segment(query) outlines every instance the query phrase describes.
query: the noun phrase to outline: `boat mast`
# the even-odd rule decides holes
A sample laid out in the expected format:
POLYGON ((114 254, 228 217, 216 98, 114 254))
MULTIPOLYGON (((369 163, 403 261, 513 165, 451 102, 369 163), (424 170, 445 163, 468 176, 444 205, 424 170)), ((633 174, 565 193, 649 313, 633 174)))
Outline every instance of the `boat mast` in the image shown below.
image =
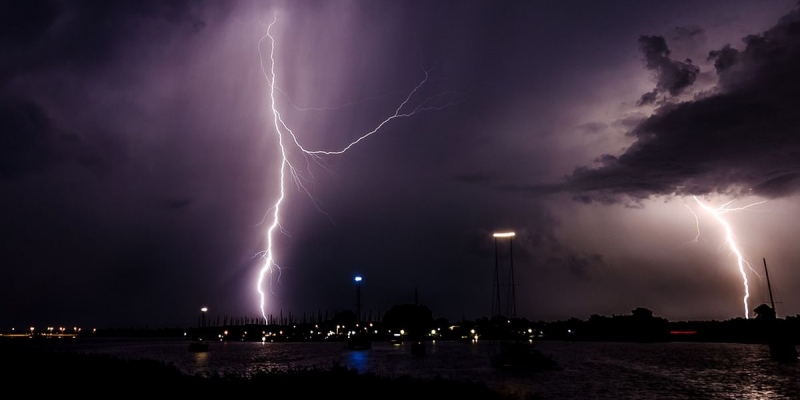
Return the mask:
POLYGON ((510 259, 509 282, 509 290, 507 308, 507 315, 512 318, 516 318, 516 308, 515 285, 514 269, 513 258, 513 250, 512 246, 513 240, 513 236, 509 240, 509 255, 510 259))
POLYGON ((767 266, 765 258, 763 258, 764 265, 765 269, 765 271, 768 287, 769 294, 770 298, 770 302, 773 312, 775 312, 777 318, 777 311, 776 313, 773 297, 773 295, 769 278, 767 266))
POLYGON ((498 241, 497 236, 494 237, 495 255, 494 284, 491 315, 492 317, 501 315, 500 308, 500 287, 499 272, 499 268, 498 241))

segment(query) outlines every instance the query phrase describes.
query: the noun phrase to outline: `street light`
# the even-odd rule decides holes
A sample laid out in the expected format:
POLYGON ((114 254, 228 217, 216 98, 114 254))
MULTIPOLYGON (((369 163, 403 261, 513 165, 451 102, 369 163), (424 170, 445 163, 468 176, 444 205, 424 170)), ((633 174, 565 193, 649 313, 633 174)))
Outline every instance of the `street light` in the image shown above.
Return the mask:
POLYGON ((205 314, 208 310, 208 308, 207 307, 203 307, 199 310, 201 311, 199 325, 201 327, 205 327, 206 325, 206 321, 205 314))
POLYGON ((502 232, 498 233, 495 233, 494 232, 493 237, 498 238, 504 238, 508 237, 512 238, 515 236, 515 232, 502 232))
POLYGON ((509 238, 509 255, 510 259, 509 282, 509 290, 507 302, 507 313, 509 317, 515 317, 516 312, 515 295, 515 288, 513 262, 513 250, 512 245, 515 232, 510 231, 508 232, 497 232, 493 234, 495 245, 495 256, 494 287, 492 313, 493 316, 500 315, 500 292, 499 269, 498 240, 499 239, 509 238))
POLYGON ((361 276, 355 276, 354 280, 356 283, 356 322, 360 322, 361 310, 361 283, 363 279, 361 276))

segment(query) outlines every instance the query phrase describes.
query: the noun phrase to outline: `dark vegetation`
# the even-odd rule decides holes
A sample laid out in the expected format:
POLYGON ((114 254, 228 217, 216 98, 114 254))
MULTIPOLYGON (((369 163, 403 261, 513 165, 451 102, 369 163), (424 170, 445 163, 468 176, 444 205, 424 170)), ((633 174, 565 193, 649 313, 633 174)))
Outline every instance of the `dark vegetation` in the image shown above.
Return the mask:
POLYGON ((610 316, 591 315, 587 320, 572 319, 547 323, 538 325, 542 338, 555 340, 596 341, 638 341, 642 342, 673 341, 746 343, 766 343, 776 327, 788 337, 792 338, 796 344, 800 344, 800 315, 787 317, 783 319, 776 319, 774 311, 769 306, 762 304, 754 310, 755 318, 746 319, 741 317, 722 321, 669 321, 664 318, 654 316, 652 312, 645 308, 636 308, 630 315, 610 316))

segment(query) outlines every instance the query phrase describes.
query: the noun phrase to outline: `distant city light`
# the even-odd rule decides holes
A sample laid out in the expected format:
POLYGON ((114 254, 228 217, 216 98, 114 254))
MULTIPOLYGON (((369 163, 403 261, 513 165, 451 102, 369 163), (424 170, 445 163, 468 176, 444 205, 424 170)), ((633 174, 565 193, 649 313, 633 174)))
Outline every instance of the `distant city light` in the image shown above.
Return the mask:
POLYGON ((514 237, 516 233, 512 232, 499 232, 493 234, 493 237, 497 238, 514 237))

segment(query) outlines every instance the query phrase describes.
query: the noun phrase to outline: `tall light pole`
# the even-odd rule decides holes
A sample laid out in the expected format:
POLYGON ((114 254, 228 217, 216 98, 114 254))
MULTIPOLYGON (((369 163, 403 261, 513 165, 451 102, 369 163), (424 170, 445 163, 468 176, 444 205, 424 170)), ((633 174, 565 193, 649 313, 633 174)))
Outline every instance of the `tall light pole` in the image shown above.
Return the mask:
POLYGON ((200 328, 201 327, 205 327, 206 325, 206 320, 205 315, 208 310, 208 308, 206 307, 202 307, 200 311, 201 311, 199 323, 200 328))
POLYGON ((510 260, 509 279, 508 284, 509 288, 507 300, 507 307, 506 312, 507 316, 512 318, 515 317, 516 312, 515 289, 515 282, 513 264, 513 239, 515 236, 515 232, 498 232, 493 234, 495 245, 495 263, 494 280, 495 284, 493 296, 493 303, 492 312, 493 316, 500 315, 500 294, 499 271, 498 239, 509 238, 509 256, 510 260))
POLYGON ((495 254, 495 265, 493 277, 493 285, 492 302, 491 317, 499 316, 501 314, 500 309, 500 292, 499 269, 499 258, 497 244, 498 238, 497 234, 494 234, 495 254))
POLYGON ((361 283, 363 278, 360 276, 356 276, 354 279, 356 283, 356 323, 360 322, 361 312, 361 283))

